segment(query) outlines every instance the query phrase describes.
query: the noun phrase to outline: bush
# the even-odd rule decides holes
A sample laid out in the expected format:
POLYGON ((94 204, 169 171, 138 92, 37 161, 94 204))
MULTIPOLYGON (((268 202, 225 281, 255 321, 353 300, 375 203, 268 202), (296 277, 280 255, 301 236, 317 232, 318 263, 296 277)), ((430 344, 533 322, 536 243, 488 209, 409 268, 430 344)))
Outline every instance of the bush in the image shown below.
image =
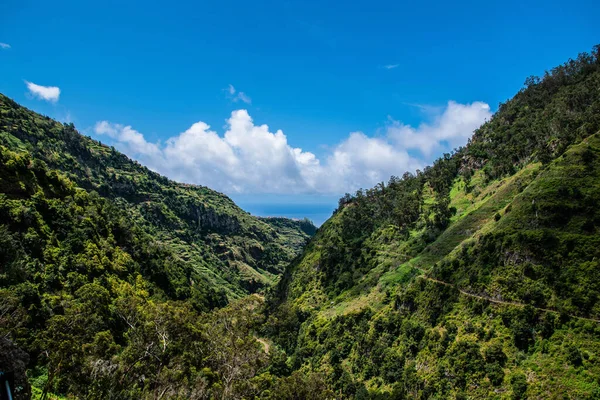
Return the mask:
POLYGON ((523 373, 517 373, 511 376, 510 382, 512 390, 512 399, 517 400, 526 399, 526 392, 528 387, 526 377, 523 373))

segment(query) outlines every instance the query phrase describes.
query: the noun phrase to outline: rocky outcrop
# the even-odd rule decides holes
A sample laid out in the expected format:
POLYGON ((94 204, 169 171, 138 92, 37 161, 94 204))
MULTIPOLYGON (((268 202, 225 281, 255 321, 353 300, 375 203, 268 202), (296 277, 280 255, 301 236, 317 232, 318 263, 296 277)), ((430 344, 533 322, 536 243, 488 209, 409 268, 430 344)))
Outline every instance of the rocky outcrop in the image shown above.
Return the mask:
POLYGON ((225 234, 237 233, 241 228, 239 220, 236 217, 226 213, 219 213, 215 208, 201 204, 200 206, 195 206, 192 212, 196 215, 198 223, 198 228, 199 230, 215 232, 225 234))

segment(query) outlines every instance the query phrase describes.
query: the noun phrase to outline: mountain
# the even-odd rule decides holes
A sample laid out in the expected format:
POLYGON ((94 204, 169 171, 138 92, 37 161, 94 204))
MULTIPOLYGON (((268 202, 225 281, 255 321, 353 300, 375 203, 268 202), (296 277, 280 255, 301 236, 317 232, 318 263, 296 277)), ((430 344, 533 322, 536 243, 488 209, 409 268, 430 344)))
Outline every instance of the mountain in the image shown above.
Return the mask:
MULTIPOLYGON (((111 147, 79 134, 72 124, 61 124, 24 108, 0 94, 0 143, 5 151, 17 152, 16 157, 25 157, 47 169, 61 174, 79 188, 105 199, 121 210, 122 216, 153 237, 156 243, 173 250, 177 259, 184 264, 191 265, 196 273, 229 298, 236 298, 259 290, 272 284, 283 270, 284 266, 297 255, 315 227, 305 221, 273 220, 253 217, 237 207, 227 196, 205 187, 176 183, 142 166, 111 147)), ((9 194, 12 188, 4 188, 3 193, 9 194)), ((33 194, 32 188, 27 194, 33 194)))
POLYGON ((528 78, 524 87, 514 98, 501 105, 491 120, 480 126, 467 145, 437 160, 432 166, 342 198, 333 217, 322 226, 270 295, 267 322, 262 331, 290 356, 289 365, 294 370, 320 374, 330 389, 343 398, 401 399, 406 398, 600 398, 600 202, 600 46, 590 54, 583 54, 538 78, 528 78))
MULTIPOLYGON (((28 363, 38 393, 47 390, 78 395, 93 393, 90 374, 100 374, 90 363, 100 361, 94 354, 109 357, 105 362, 116 365, 114 355, 121 355, 122 369, 107 367, 112 372, 124 373, 128 369, 133 380, 153 374, 149 365, 141 365, 139 375, 133 375, 129 359, 139 349, 142 361, 152 353, 155 358, 166 357, 167 341, 174 342, 172 329, 180 320, 205 322, 200 313, 227 305, 230 301, 261 291, 273 284, 290 261, 295 258, 316 229, 310 221, 255 217, 240 209, 226 196, 205 187, 177 183, 149 170, 112 148, 79 134, 72 124, 62 124, 33 112, 0 94, 0 298, 0 334, 3 348, 15 354, 26 350, 28 363), (158 322, 166 324, 169 319, 181 319, 169 322, 169 339, 161 332, 162 352, 158 355, 158 322), (145 320, 144 325, 154 336, 143 337, 138 324, 145 320)), ((132 389, 126 393, 112 381, 109 386, 120 388, 118 396, 140 397, 145 389, 126 379, 122 384, 132 389)), ((194 340, 196 334, 180 336, 181 341, 194 340)))
POLYGON ((137 164, 114 150, 78 134, 71 125, 60 124, 25 109, 2 96, 0 113, 0 346, 8 356, 0 358, 0 369, 12 368, 18 374, 15 398, 28 398, 28 381, 35 399, 54 394, 68 398, 113 399, 508 399, 600 399, 600 49, 597 45, 590 54, 583 54, 538 78, 534 77, 477 130, 467 145, 441 157, 432 166, 342 197, 334 215, 317 230, 307 221, 254 217, 237 208, 228 198, 207 188, 174 183, 137 164))

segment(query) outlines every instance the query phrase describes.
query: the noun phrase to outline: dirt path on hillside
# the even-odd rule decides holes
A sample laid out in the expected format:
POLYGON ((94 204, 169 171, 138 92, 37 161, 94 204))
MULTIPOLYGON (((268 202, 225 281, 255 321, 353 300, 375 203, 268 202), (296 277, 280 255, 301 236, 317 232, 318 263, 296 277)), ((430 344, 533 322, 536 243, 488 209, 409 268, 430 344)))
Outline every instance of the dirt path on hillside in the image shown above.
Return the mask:
MULTIPOLYGON (((438 284, 453 288, 458 291, 462 295, 497 304, 507 305, 519 307, 524 307, 528 305, 528 304, 510 301, 505 301, 492 298, 488 296, 474 294, 461 289, 457 287, 453 284, 446 282, 430 277, 423 273, 423 274, 418 276, 417 278, 425 279, 438 284)), ((596 319, 567 314, 568 315, 573 318, 589 321, 597 323, 600 323, 600 320, 596 319)), ((534 308, 541 311, 559 314, 561 313, 556 310, 548 309, 529 305, 534 308)), ((423 270, 419 269, 423 272, 423 270)))

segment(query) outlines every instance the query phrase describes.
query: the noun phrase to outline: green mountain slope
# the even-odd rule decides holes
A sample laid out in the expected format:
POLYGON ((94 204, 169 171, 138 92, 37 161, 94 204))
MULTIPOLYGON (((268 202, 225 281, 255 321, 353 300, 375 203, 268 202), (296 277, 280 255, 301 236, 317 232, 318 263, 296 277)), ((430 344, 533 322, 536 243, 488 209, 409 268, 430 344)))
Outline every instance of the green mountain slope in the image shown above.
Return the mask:
POLYGON ((180 261, 191 266, 217 289, 222 289, 228 297, 235 298, 261 289, 275 282, 285 265, 297 255, 310 233, 302 224, 311 225, 301 221, 287 221, 285 227, 250 215, 239 208, 226 196, 205 187, 175 183, 145 168, 114 149, 79 134, 71 124, 61 124, 23 108, 0 94, 0 144, 8 150, 27 153, 32 160, 41 162, 51 170, 59 171, 80 188, 96 193, 121 209, 124 217, 154 237, 157 242, 171 249, 180 261))
POLYGON ((321 374, 335 392, 346 398, 595 398, 600 395, 600 280, 600 210, 600 62, 598 46, 591 54, 583 54, 546 74, 542 79, 529 78, 524 88, 475 133, 467 146, 445 155, 428 168, 342 198, 334 216, 321 227, 298 260, 291 265, 270 298, 269 317, 263 331, 290 356, 291 368, 321 374))
MULTIPOLYGON (((77 133, 72 125, 63 125, 24 108, 0 94, 0 333, 3 349, 23 357, 13 364, 27 367, 35 398, 57 393, 77 398, 230 398, 232 393, 249 393, 248 385, 238 385, 234 379, 251 377, 267 362, 267 356, 254 335, 255 325, 261 321, 259 296, 235 300, 273 284, 286 266, 299 252, 316 229, 309 220, 295 221, 282 218, 257 218, 241 210, 227 197, 208 188, 175 183, 143 167, 113 149, 77 133)), ((26 398, 30 389, 23 386, 15 392, 15 399, 26 398)), ((11 368, 10 358, 4 357, 0 369, 11 368)), ((16 381, 27 381, 21 374, 16 381)))
POLYGON ((285 399, 511 399, 600 399, 600 210, 600 47, 547 73, 542 79, 528 78, 525 87, 476 132, 468 145, 440 158, 432 166, 342 198, 334 215, 317 231, 306 221, 253 217, 240 210, 227 198, 206 188, 176 184, 153 173, 110 148, 77 134, 71 125, 58 124, 0 97, 0 332, 3 348, 20 355, 15 344, 29 354, 29 379, 35 396, 55 393, 76 398, 285 399), (266 286, 286 269, 275 287, 266 290, 266 302, 259 294, 224 303, 266 286), (302 251, 304 240, 315 233, 302 251))

